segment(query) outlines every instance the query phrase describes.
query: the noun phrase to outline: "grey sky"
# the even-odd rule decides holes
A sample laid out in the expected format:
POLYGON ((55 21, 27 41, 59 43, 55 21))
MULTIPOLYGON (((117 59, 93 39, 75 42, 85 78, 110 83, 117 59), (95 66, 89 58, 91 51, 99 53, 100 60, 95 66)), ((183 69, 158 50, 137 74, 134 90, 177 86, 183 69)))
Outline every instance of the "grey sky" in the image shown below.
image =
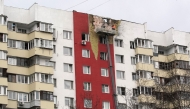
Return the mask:
MULTIPOLYGON (((70 11, 75 10, 79 12, 89 13, 92 14, 108 17, 116 19, 121 19, 134 22, 141 23, 147 22, 148 29, 154 31, 162 32, 172 27, 174 27, 174 29, 183 31, 190 32, 190 0, 109 0, 111 1, 105 0, 88 0, 82 4, 68 10, 70 11), (100 7, 93 9, 95 7, 105 2, 108 1, 106 4, 100 6, 100 7)), ((66 9, 84 1, 86 0, 3 0, 5 1, 5 5, 10 6, 28 9, 35 2, 42 6, 65 10, 66 9)))

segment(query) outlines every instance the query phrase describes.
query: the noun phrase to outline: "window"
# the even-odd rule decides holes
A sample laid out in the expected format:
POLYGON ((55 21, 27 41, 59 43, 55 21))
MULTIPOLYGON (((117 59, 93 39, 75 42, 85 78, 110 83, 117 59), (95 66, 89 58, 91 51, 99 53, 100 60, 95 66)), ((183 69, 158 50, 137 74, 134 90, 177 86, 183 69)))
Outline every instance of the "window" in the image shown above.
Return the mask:
POLYGON ((139 78, 143 78, 152 79, 153 75, 153 73, 152 72, 139 70, 140 71, 137 71, 138 76, 139 74, 139 78))
POLYGON ((14 74, 8 74, 8 82, 11 82, 16 83, 16 75, 14 74))
POLYGON ((82 53, 82 57, 90 58, 90 51, 88 50, 84 50, 83 48, 82 53))
POLYGON ((102 85, 102 93, 109 93, 109 86, 107 85, 102 85))
POLYGON ((63 38, 66 39, 72 39, 71 33, 73 32, 69 31, 65 31, 64 29, 63 34, 63 38))
POLYGON ((56 53, 56 45, 53 45, 53 53, 56 53))
POLYGON ((153 64, 152 63, 152 58, 151 60, 152 57, 151 56, 143 55, 137 55, 137 58, 138 62, 145 63, 153 64))
POLYGON ((89 82, 84 82, 83 85, 85 91, 91 91, 91 83, 89 82))
POLYGON ((18 101, 24 102, 28 102, 28 95, 29 94, 25 93, 18 92, 18 101))
POLYGON ((53 49, 53 41, 52 40, 40 39, 34 39, 30 41, 29 40, 29 45, 30 45, 29 49, 33 48, 34 47, 40 47, 44 48, 53 49))
POLYGON ((139 86, 138 88, 137 86, 137 91, 139 94, 143 94, 152 95, 152 91, 154 89, 150 87, 139 86))
POLYGON ((139 75, 136 73, 132 73, 132 80, 138 80, 139 79, 139 75))
POLYGON ((159 69, 159 62, 154 61, 154 67, 158 69, 159 69))
POLYGON ((153 48, 153 44, 152 41, 145 39, 137 39, 136 38, 135 43, 138 47, 150 48, 153 48))
POLYGON ((153 51, 154 53, 158 53, 158 46, 154 45, 153 51))
POLYGON ((7 91, 8 95, 8 99, 15 100, 17 100, 17 92, 11 91, 7 91))
POLYGON ((0 51, 0 59, 6 60, 7 58, 7 53, 4 51, 0 51))
POLYGON ((7 46, 11 48, 15 48, 24 50, 28 50, 29 46, 28 48, 29 44, 28 46, 29 43, 28 42, 20 41, 9 39, 8 40, 8 45, 7 46))
POLYGON ((64 63, 64 72, 70 72, 71 74, 72 70, 72 64, 64 63))
POLYGON ((8 25, 8 30, 15 31, 16 29, 16 24, 14 23, 9 22, 8 25))
POLYGON ((0 33, 0 42, 7 42, 7 35, 2 33, 0 33))
POLYGON ((53 79, 54 87, 57 87, 57 80, 55 78, 53 79))
POLYGON ((72 48, 68 47, 63 47, 64 51, 64 55, 72 56, 72 48))
POLYGON ((91 74, 90 67, 91 66, 83 66, 83 74, 91 74))
POLYGON ((46 74, 41 74, 41 82, 46 83, 52 83, 52 75, 46 74))
POLYGON ((102 106, 102 109, 110 109, 110 103, 109 102, 105 102, 105 100, 102 104, 103 108, 102 106))
POLYGON ((119 39, 115 39, 115 46, 119 47, 123 47, 123 40, 119 39))
POLYGON ((71 106, 72 107, 74 103, 74 99, 69 97, 65 97, 65 106, 71 106))
POLYGON ((187 47, 183 46, 177 46, 178 50, 177 48, 178 53, 187 54, 187 47))
POLYGON ((16 75, 17 79, 17 83, 23 83, 28 84, 28 76, 20 75, 16 75))
POLYGON ((7 87, 5 86, 0 86, 0 95, 7 95, 7 87))
POLYGON ((125 87, 117 87, 118 94, 121 95, 125 95, 125 87))
POLYGON ((73 89, 73 81, 66 80, 64 81, 65 89, 73 89))
POLYGON ((40 26, 40 31, 51 32, 53 32, 52 25, 53 24, 43 23, 41 21, 40 26))
POLYGON ((108 70, 104 68, 101 68, 101 76, 103 76, 108 77, 109 75, 108 74, 108 70))
MULTIPOLYGON (((41 82, 42 80, 40 81, 41 76, 40 78, 41 74, 39 73, 36 73, 32 74, 29 76, 30 80, 29 78, 30 82, 31 83, 36 81, 41 82)), ((45 80, 43 80, 43 81, 44 81, 45 80)))
POLYGON ((0 24, 2 25, 6 25, 7 23, 7 17, 5 16, 0 16, 0 24))
POLYGON ((8 64, 10 65, 14 65, 24 67, 28 67, 27 59, 23 58, 9 57, 8 58, 8 64))
POLYGON ((134 65, 136 64, 136 58, 135 57, 131 57, 131 64, 134 65))
POLYGON ((125 73, 126 72, 117 70, 116 73, 117 71, 117 79, 125 79, 125 73))
POLYGON ((87 108, 92 108, 92 100, 88 99, 84 99, 84 107, 87 108))
POLYGON ((134 49, 135 48, 134 43, 133 41, 130 41, 130 49, 134 49))
POLYGON ((106 44, 106 37, 104 36, 99 36, 100 43, 102 44, 106 44))
POLYGON ((57 96, 54 96, 54 104, 57 104, 57 96))
POLYGON ((30 101, 36 100, 40 100, 40 92, 38 91, 32 91, 32 93, 31 91, 29 95, 30 101))
POLYGON ((82 40, 85 41, 89 41, 89 35, 84 33, 82 35, 82 40))
POLYGON ((25 33, 26 35, 27 31, 28 30, 24 29, 18 28, 17 32, 20 33, 25 33))
POLYGON ((53 92, 44 91, 40 91, 40 99, 43 100, 53 101, 53 92))
POLYGON ((116 62, 119 63, 124 63, 124 56, 122 55, 116 55, 116 62))
POLYGON ((158 51, 158 54, 164 55, 164 51, 158 51))
POLYGON ((107 60, 107 53, 105 52, 100 52, 100 59, 103 60, 107 60))
POLYGON ((133 96, 136 97, 138 96, 138 92, 136 88, 135 90, 133 87, 133 96))

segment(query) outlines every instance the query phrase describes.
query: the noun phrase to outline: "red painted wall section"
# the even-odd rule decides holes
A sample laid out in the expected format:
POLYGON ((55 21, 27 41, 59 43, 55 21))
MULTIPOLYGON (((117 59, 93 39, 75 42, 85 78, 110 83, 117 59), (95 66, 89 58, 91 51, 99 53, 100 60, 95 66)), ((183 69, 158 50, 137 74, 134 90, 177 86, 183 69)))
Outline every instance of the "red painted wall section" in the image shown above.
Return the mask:
MULTIPOLYGON (((82 38, 81 37, 82 33, 86 33, 89 34, 89 29, 88 14, 80 13, 75 11, 73 12, 74 30, 74 45, 75 59, 75 63, 76 87, 76 103, 77 107, 84 108, 84 103, 83 98, 88 97, 86 96, 91 96, 93 104, 92 107, 94 109, 93 106, 97 104, 96 101, 99 101, 98 106, 96 109, 102 109, 102 103, 103 101, 107 101, 111 103, 110 104, 111 109, 113 109, 114 104, 112 86, 110 76, 110 74, 109 73, 109 77, 105 77, 101 76, 101 68, 105 68, 109 69, 109 65, 108 61, 100 60, 100 52, 107 52, 106 44, 98 44, 99 49, 98 54, 98 59, 96 60, 91 48, 90 42, 87 42, 86 46, 81 45, 82 38), (84 91, 83 86, 83 82, 90 82, 91 84, 92 91, 84 91), (86 58, 82 57, 82 49, 85 49, 90 50, 90 58, 86 58), (83 74, 83 65, 86 65, 91 67, 91 74, 83 74), (109 86, 110 93, 102 93, 102 84, 110 85, 109 86)), ((113 44, 110 44, 111 55, 113 66, 113 73, 114 71, 114 55, 113 44)))

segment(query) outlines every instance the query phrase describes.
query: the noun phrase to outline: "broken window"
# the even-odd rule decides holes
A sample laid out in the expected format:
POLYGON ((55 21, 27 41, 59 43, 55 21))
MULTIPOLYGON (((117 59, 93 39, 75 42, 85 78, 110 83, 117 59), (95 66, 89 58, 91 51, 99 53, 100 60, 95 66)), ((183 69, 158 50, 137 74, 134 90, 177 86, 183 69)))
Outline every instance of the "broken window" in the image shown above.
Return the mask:
POLYGON ((82 33, 82 40, 85 41, 89 41, 89 35, 84 33, 82 33))
POLYGON ((104 36, 99 36, 100 43, 102 44, 106 44, 106 37, 104 36))
POLYGON ((7 42, 7 35, 2 33, 0 33, 0 42, 7 42))
POLYGON ((125 95, 125 87, 117 87, 118 94, 121 95, 125 95))

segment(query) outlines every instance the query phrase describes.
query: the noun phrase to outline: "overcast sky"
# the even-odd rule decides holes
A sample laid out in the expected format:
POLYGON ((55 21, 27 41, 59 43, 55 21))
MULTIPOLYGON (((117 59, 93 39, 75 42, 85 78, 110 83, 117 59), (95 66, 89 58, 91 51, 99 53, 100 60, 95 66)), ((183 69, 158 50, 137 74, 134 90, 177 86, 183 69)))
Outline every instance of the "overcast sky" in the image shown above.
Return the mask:
POLYGON ((68 11, 77 10, 75 11, 98 15, 113 18, 119 20, 121 19, 134 22, 141 23, 147 22, 148 29, 154 31, 163 32, 172 27, 177 30, 183 31, 190 32, 190 0, 3 0, 5 1, 4 5, 10 6, 28 9, 35 2, 42 6, 65 10, 68 9, 68 11), (83 3, 79 5, 76 5, 80 3, 83 3), (72 7, 74 8, 69 8, 72 7))

